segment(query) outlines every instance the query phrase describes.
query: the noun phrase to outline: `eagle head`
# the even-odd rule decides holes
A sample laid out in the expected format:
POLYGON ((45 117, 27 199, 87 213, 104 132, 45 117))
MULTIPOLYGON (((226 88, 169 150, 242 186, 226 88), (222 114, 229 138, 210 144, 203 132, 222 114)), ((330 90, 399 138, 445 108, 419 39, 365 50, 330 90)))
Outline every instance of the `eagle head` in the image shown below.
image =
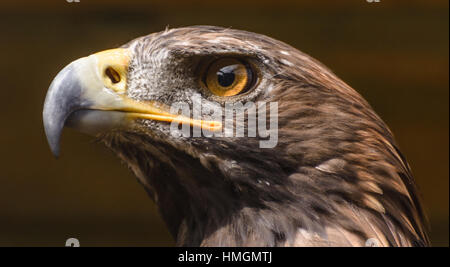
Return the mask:
POLYGON ((365 246, 370 239, 380 246, 419 246, 428 244, 423 212, 409 167, 399 150, 389 129, 360 95, 319 62, 290 46, 266 36, 244 31, 207 26, 197 26, 167 30, 135 39, 119 48, 104 51, 73 61, 55 77, 48 90, 43 112, 45 130, 50 147, 56 156, 59 152, 59 140, 63 127, 67 126, 95 136, 129 166, 157 205, 161 215, 179 245, 190 246, 365 246))

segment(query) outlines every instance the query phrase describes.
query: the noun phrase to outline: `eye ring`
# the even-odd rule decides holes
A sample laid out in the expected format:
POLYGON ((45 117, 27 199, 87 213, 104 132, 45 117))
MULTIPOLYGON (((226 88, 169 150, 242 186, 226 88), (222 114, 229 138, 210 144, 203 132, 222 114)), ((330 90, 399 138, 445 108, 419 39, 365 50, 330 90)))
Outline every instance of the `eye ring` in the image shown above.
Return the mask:
POLYGON ((256 76, 254 71, 250 64, 238 59, 229 57, 231 58, 221 58, 214 61, 207 67, 202 80, 207 89, 214 95, 221 97, 229 97, 234 96, 248 92, 253 86, 256 80, 256 76))

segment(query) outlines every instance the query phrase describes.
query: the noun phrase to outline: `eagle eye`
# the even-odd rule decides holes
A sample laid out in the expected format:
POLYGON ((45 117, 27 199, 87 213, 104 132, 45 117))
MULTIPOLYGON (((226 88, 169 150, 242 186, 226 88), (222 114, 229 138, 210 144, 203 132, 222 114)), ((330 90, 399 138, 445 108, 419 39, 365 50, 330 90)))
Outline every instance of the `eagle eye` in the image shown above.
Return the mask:
POLYGON ((240 60, 233 58, 223 58, 214 61, 208 66, 204 74, 203 81, 209 91, 215 95, 223 97, 233 96, 247 92, 253 85, 256 77, 255 78, 254 72, 250 65, 240 60))

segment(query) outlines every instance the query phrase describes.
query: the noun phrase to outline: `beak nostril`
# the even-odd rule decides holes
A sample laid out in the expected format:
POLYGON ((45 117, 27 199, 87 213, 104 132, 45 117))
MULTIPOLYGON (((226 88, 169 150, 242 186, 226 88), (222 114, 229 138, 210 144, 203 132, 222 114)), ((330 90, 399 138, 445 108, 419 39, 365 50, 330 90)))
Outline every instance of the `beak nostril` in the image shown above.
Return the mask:
POLYGON ((113 68, 111 67, 109 67, 105 69, 105 74, 110 80, 112 84, 115 84, 120 82, 121 80, 120 74, 113 68))

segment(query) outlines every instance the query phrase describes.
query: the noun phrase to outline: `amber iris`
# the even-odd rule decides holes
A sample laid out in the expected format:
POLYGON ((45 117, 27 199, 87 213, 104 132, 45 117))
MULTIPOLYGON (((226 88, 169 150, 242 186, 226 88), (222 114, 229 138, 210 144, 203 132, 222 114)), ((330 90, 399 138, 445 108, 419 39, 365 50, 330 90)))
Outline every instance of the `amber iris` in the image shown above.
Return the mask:
POLYGON ((253 74, 251 68, 246 64, 236 59, 232 58, 225 58, 214 61, 209 67, 206 72, 204 81, 208 89, 215 95, 225 97, 230 96, 234 96, 247 91, 252 82, 253 78, 253 74))

